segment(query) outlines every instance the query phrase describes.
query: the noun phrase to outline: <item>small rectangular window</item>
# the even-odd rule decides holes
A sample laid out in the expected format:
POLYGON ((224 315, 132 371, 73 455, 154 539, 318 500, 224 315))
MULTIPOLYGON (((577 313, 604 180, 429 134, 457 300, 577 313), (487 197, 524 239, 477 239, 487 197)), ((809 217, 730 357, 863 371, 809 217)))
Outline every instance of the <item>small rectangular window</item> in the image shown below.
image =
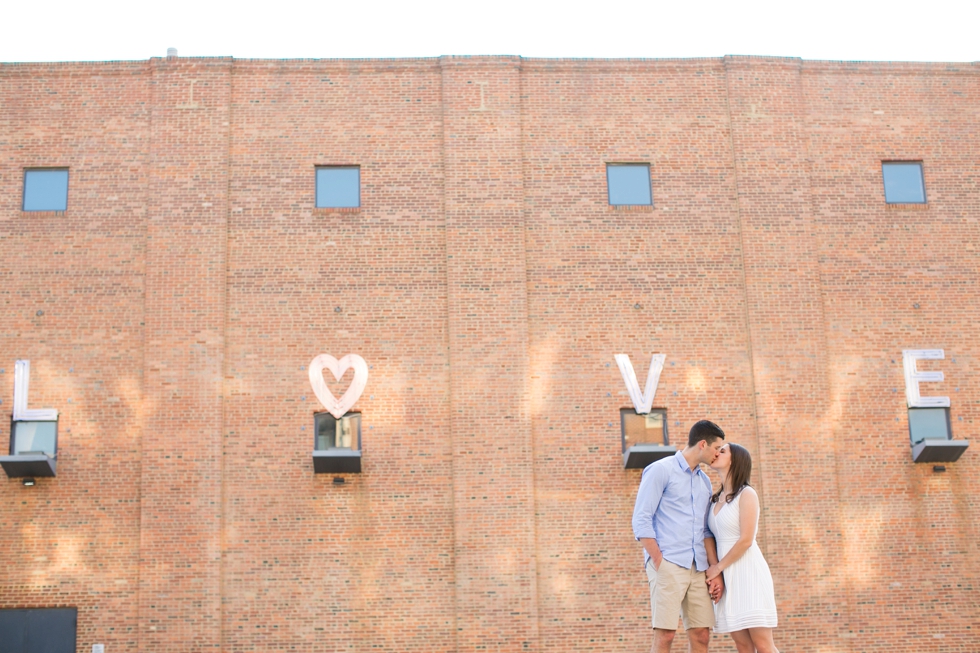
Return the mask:
POLYGON ((329 167, 316 167, 316 208, 356 208, 360 206, 360 171, 358 166, 329 166, 329 167))
POLYGON ((922 162, 882 162, 882 172, 886 203, 926 203, 922 162))
POLYGON ((361 417, 360 413, 349 413, 338 419, 329 413, 323 412, 314 415, 316 440, 314 449, 321 452, 330 449, 351 449, 356 451, 360 449, 360 431, 361 417))
POLYGON ((48 169, 25 169, 23 200, 23 211, 63 211, 67 210, 68 188, 68 168, 50 168, 48 169))
POLYGON ((634 409, 624 408, 620 410, 621 416, 621 428, 624 452, 631 446, 643 444, 668 445, 666 409, 654 409, 646 414, 637 414, 634 409))
POLYGON ((617 206, 625 205, 634 206, 652 205, 652 197, 650 171, 650 164, 607 164, 608 201, 610 205, 617 206))
POLYGON ((58 447, 58 422, 13 422, 13 443, 11 454, 15 456, 23 456, 42 453, 54 457, 58 447))
POLYGON ((949 409, 944 407, 937 408, 909 408, 909 422, 910 438, 913 445, 927 439, 952 440, 951 427, 949 417, 949 409))
POLYGON ((57 432, 57 421, 17 421, 13 422, 12 455, 45 454, 53 458, 56 454, 57 432))

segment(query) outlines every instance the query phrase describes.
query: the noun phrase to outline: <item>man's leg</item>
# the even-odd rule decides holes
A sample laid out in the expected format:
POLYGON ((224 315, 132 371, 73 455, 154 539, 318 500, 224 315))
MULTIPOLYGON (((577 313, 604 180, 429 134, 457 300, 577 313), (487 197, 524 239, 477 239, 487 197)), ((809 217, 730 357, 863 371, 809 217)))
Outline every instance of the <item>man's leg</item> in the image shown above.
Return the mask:
POLYGON ((651 653, 668 653, 674 638, 681 610, 681 603, 687 583, 686 578, 688 571, 663 559, 659 570, 654 569, 652 561, 648 561, 646 570, 650 587, 651 609, 651 624, 654 631, 654 635, 651 653))
POLYGON ((692 653, 707 653, 710 637, 710 629, 715 626, 714 609, 705 580, 705 572, 698 572, 693 565, 687 572, 687 585, 685 594, 681 604, 684 624, 688 634, 688 650, 692 653))
POLYGON ((651 653, 670 653, 672 643, 676 633, 676 631, 655 628, 653 642, 651 649, 651 653))

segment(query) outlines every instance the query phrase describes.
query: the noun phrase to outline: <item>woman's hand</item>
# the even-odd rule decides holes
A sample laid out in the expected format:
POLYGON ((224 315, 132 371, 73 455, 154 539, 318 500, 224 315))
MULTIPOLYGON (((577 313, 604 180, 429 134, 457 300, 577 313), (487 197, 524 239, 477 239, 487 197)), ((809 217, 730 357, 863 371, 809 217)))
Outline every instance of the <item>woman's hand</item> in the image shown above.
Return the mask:
POLYGON ((706 581, 710 581, 718 577, 722 572, 718 564, 715 564, 710 566, 706 572, 706 581))
POLYGON ((706 582, 712 602, 716 604, 719 602, 724 590, 723 576, 720 576, 712 580, 706 582))

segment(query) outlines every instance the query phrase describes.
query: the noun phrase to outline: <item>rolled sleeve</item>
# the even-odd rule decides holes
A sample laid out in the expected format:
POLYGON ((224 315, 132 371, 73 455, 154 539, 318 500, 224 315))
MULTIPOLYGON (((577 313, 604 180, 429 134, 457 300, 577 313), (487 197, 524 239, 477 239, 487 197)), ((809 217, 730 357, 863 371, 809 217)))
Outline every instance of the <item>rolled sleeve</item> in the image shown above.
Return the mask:
POLYGON ((632 519, 633 532, 636 539, 647 538, 656 539, 656 531, 654 517, 664 492, 668 478, 665 466, 653 464, 644 469, 638 491, 632 519))
POLYGON ((702 472, 702 476, 708 493, 708 499, 707 506, 704 515, 703 538, 710 538, 714 539, 714 535, 710 529, 708 522, 709 511, 712 510, 712 504, 710 498, 712 494, 712 487, 710 481, 702 472))
POLYGON ((708 519, 709 511, 713 509, 709 499, 709 501, 707 508, 705 512, 704 518, 703 537, 707 539, 708 538, 714 539, 715 537, 708 524, 708 519))

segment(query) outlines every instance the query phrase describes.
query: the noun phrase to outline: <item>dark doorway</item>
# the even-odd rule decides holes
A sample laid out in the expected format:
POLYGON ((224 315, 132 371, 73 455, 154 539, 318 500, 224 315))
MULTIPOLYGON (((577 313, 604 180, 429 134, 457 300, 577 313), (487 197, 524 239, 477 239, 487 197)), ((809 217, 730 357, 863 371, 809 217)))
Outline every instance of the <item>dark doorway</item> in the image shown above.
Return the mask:
POLYGON ((47 609, 8 609, 0 610, 0 653, 76 653, 76 643, 77 608, 49 608, 47 609))

